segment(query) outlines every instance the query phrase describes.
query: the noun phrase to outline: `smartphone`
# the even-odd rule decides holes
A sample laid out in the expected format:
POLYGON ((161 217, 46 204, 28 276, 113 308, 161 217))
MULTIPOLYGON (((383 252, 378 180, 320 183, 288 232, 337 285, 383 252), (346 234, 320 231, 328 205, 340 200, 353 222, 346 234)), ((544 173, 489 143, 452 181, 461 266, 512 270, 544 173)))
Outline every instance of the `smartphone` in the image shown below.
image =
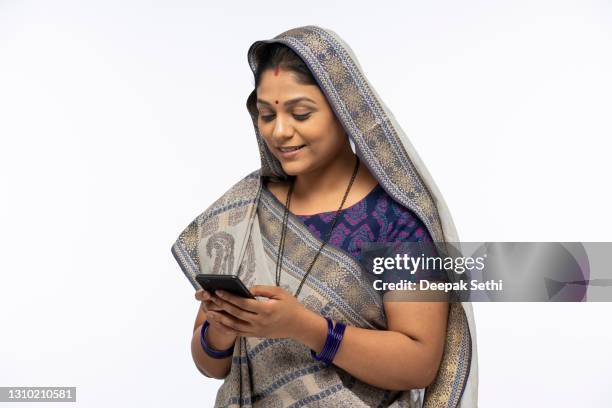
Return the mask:
POLYGON ((243 283, 238 276, 234 275, 204 274, 197 274, 195 277, 198 283, 206 290, 213 294, 217 289, 229 292, 238 296, 255 299, 255 297, 247 288, 243 283))

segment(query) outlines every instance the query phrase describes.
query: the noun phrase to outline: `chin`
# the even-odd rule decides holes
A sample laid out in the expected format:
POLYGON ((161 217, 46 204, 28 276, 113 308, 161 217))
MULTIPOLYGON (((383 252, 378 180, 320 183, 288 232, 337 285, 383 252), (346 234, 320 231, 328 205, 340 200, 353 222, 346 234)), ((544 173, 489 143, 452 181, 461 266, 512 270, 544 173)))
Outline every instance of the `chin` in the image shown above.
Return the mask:
POLYGON ((289 162, 285 163, 281 162, 281 165, 285 173, 290 176, 297 176, 300 174, 305 173, 308 169, 308 165, 299 161, 295 161, 297 162, 289 162))

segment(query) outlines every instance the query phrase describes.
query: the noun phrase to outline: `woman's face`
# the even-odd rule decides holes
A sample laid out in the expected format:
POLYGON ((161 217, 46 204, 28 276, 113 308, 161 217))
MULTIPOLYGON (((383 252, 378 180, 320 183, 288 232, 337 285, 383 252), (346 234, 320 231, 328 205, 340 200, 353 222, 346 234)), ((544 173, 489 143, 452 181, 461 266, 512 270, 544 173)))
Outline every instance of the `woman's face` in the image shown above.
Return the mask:
POLYGON ((292 72, 281 69, 276 70, 268 69, 262 73, 260 83, 257 89, 258 128, 272 154, 279 160, 285 172, 289 175, 297 175, 310 172, 328 166, 332 161, 352 152, 344 130, 318 86, 298 84, 292 72))

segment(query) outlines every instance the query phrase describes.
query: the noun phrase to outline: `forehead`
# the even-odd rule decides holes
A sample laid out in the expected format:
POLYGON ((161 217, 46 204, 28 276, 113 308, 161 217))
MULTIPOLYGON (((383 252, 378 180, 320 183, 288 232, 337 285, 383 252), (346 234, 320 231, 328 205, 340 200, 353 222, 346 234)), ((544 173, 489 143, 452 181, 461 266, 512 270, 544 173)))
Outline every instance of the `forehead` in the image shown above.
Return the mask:
POLYGON ((312 99, 317 103, 320 103, 324 97, 318 87, 314 85, 305 85, 298 82, 294 73, 286 70, 280 69, 277 76, 273 69, 268 69, 262 73, 259 85, 257 89, 257 94, 258 98, 268 100, 276 99, 280 101, 282 99, 291 99, 300 96, 306 96, 312 99))

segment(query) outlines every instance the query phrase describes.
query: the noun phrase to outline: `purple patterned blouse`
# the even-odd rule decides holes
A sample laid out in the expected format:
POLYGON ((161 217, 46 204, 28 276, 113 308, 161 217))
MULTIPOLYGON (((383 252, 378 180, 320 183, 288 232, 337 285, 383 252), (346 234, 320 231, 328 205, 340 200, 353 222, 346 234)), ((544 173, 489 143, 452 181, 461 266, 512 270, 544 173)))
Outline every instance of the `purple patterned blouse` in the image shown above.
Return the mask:
MULTIPOLYGON (((331 237, 328 243, 340 248, 351 254, 357 259, 361 259, 361 247, 363 242, 401 242, 422 241, 431 242, 432 240, 425 226, 417 216, 410 210, 398 203, 389 196, 379 183, 362 199, 353 205, 342 210, 331 237)), ((309 215, 297 215, 315 236, 323 239, 327 236, 336 210, 309 215)))
MULTIPOLYGON (((426 227, 415 213, 400 204, 389 196, 379 183, 363 199, 351 206, 342 210, 328 243, 342 249, 350 254, 363 264, 361 249, 363 242, 369 242, 388 243, 393 242, 433 242, 431 237, 426 227)), ((296 215, 309 229, 313 234, 322 239, 326 238, 332 223, 336 210, 309 215, 296 215)), ((396 271, 385 274, 387 281, 394 281, 404 278, 410 278, 410 276, 400 276, 396 271)), ((434 275, 440 279, 440 275, 437 271, 434 275)))

